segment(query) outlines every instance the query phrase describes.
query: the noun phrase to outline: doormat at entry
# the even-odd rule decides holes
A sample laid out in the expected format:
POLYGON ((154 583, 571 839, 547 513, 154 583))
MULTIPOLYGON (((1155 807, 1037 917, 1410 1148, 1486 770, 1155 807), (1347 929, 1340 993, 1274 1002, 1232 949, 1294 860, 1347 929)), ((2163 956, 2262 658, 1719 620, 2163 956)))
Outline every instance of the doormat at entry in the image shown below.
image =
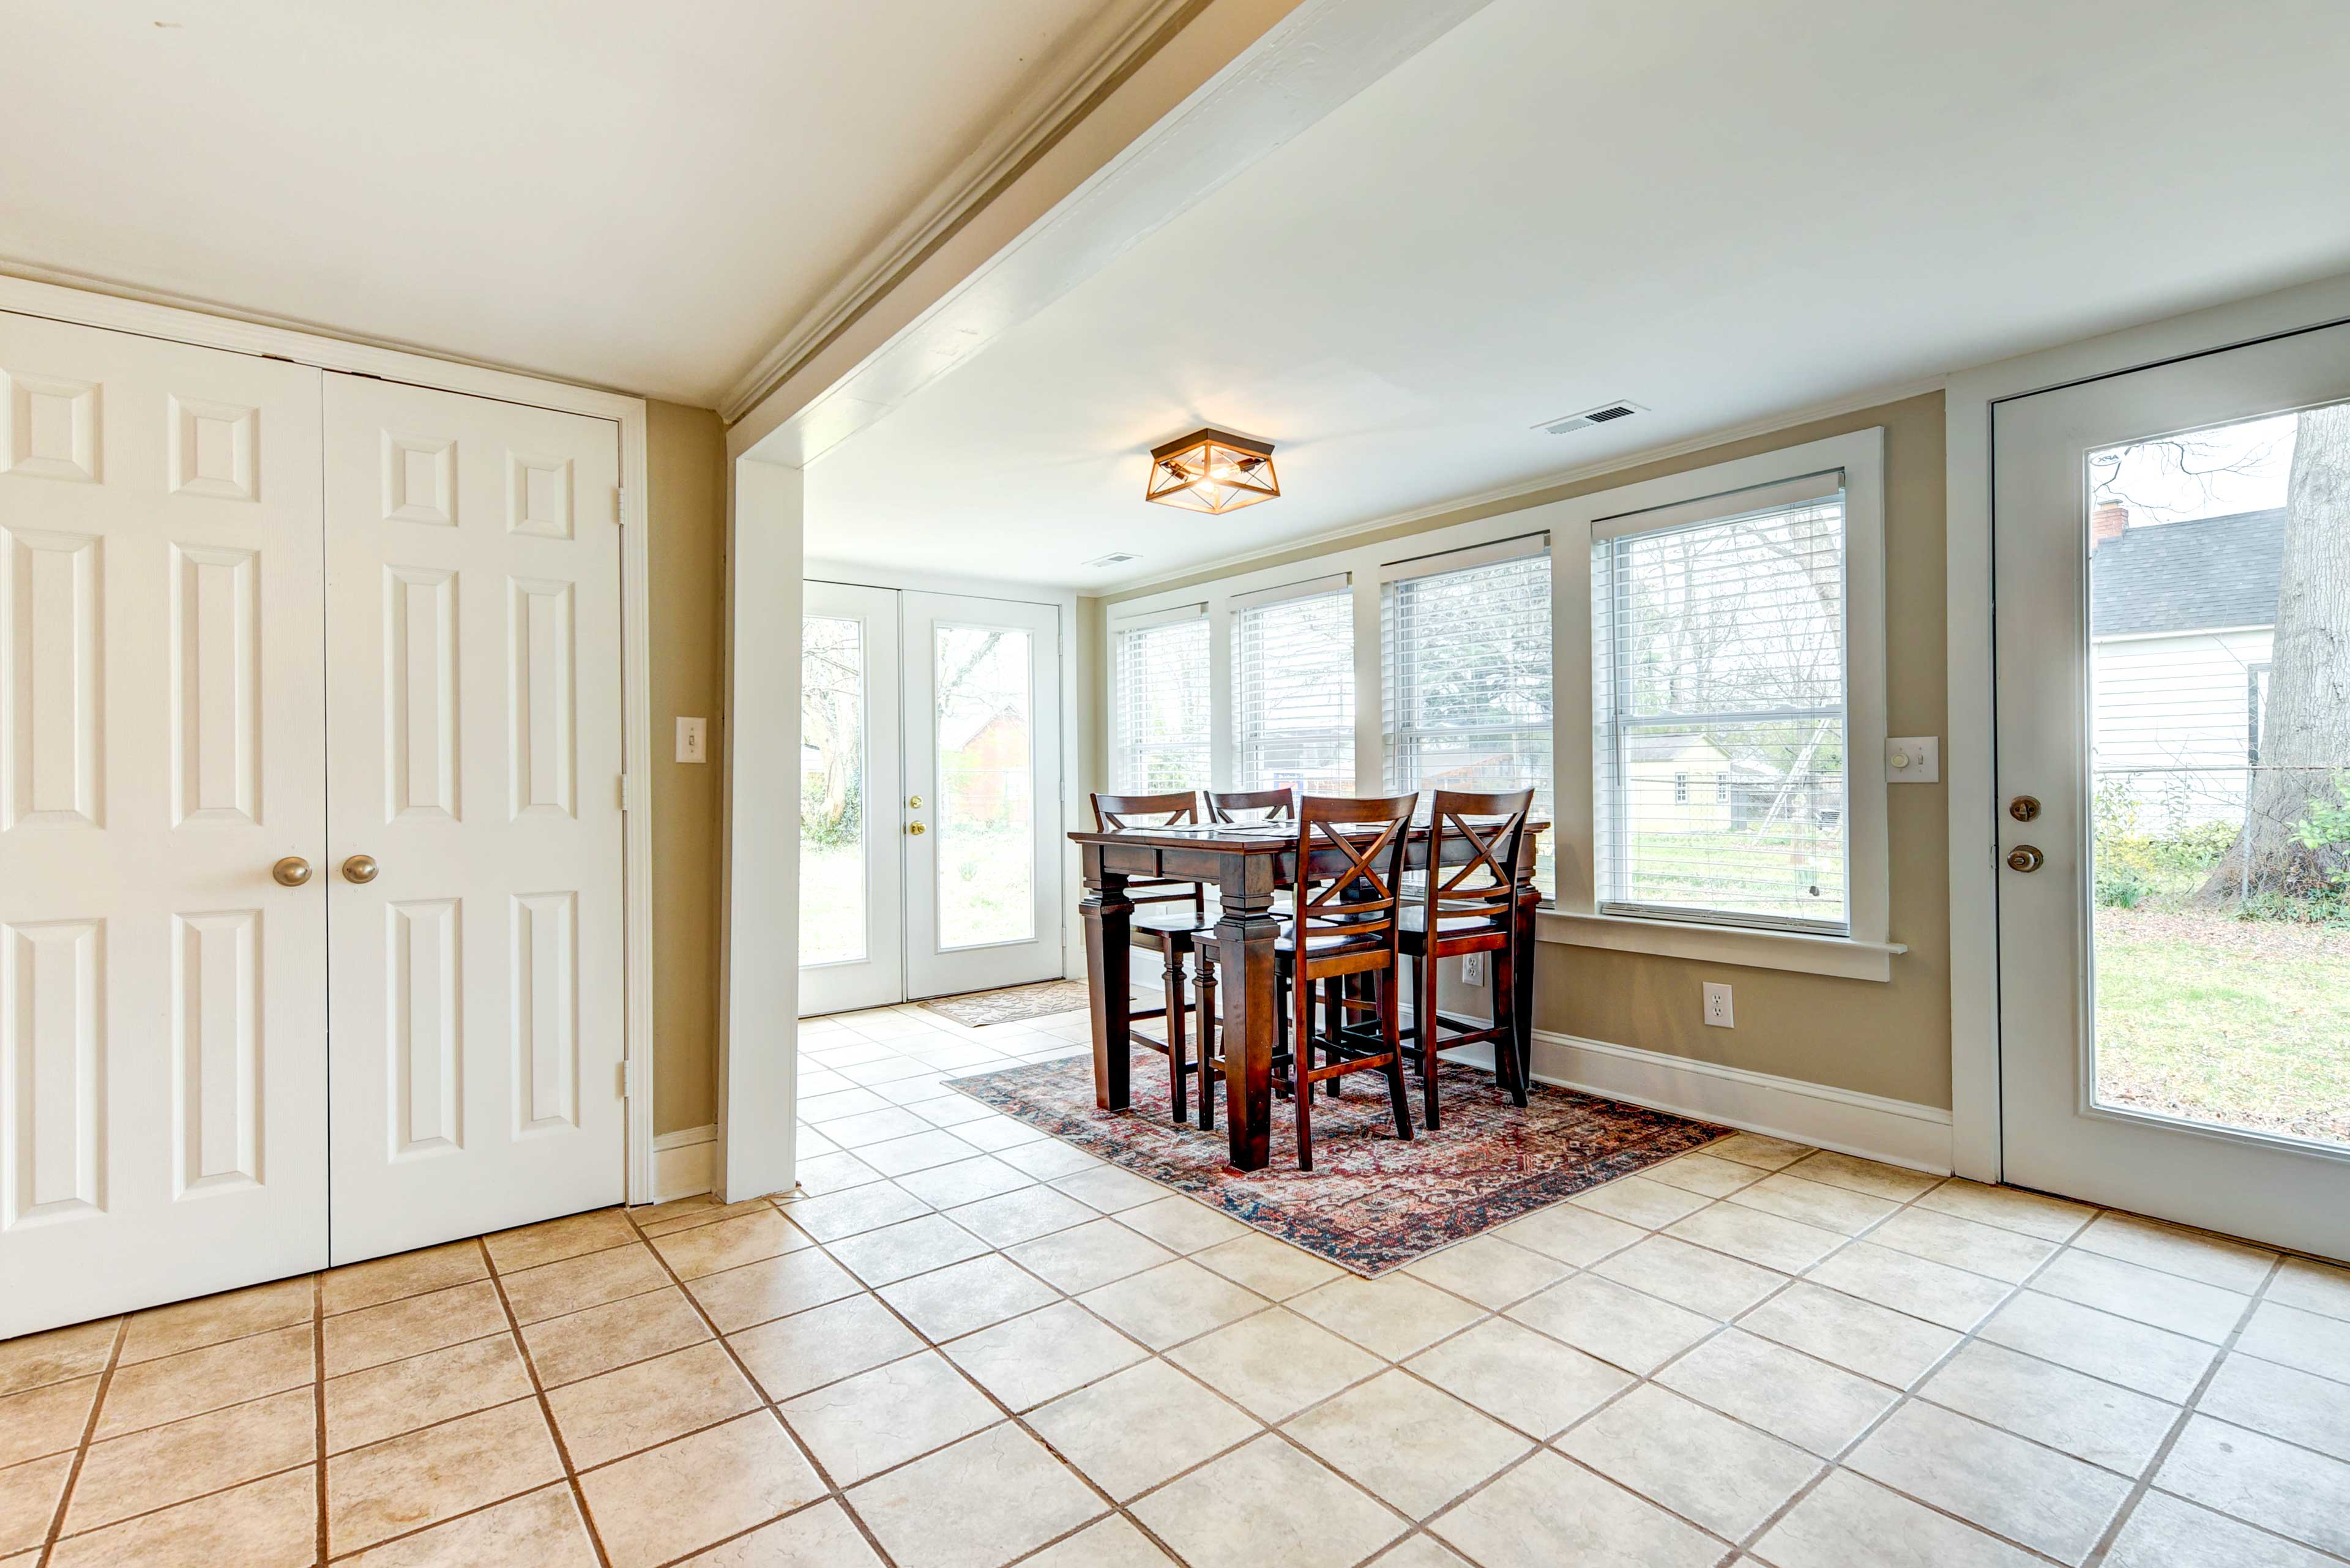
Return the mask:
POLYGON ((1087 984, 1081 981, 1058 980, 922 1001, 919 1005, 967 1027, 1024 1022, 1087 1008, 1089 999, 1087 984))

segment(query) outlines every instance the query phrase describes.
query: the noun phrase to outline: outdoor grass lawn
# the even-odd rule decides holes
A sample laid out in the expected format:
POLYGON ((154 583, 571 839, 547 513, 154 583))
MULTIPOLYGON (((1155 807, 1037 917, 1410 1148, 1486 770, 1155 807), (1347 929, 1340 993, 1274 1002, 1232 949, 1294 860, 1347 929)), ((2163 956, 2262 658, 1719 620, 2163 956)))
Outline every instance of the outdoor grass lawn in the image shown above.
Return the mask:
POLYGON ((2239 919, 2221 912, 2100 908, 2096 912, 2096 1011, 2100 1098, 2109 1103, 2191 1119, 2350 1144, 2350 928, 2239 919))
MULTIPOLYGON (((939 918, 942 942, 949 947, 1024 940, 1033 934, 1033 840, 1024 829, 942 831, 939 918)), ((863 849, 858 841, 824 846, 803 841, 801 856, 801 912, 800 963, 806 965, 864 959, 866 920, 863 849)))

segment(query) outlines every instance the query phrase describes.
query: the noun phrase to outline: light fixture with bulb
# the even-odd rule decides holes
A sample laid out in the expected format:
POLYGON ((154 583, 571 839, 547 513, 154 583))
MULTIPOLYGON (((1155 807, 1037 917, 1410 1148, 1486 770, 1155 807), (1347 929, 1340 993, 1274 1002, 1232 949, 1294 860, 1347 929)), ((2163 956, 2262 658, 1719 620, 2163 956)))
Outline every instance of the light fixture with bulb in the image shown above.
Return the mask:
POLYGON ((1210 514, 1222 514, 1278 497, 1281 493, 1272 457, 1273 444, 1210 428, 1201 430, 1153 449, 1145 500, 1210 514))

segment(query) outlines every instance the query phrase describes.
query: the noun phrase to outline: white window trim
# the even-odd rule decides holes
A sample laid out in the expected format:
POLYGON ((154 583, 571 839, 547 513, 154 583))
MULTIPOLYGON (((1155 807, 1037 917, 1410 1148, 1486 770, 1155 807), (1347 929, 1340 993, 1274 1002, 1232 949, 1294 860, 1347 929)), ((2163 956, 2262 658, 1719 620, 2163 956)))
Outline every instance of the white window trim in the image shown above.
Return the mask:
POLYGON ((1907 949, 1888 940, 1889 880, 1885 778, 1885 607, 1883 521, 1883 429, 1878 427, 1552 504, 1542 509, 1552 529, 1555 691, 1591 691, 1594 676, 1589 543, 1609 520, 1842 468, 1845 473, 1846 631, 1846 659, 1850 911, 1850 937, 1721 927, 1596 912, 1593 734, 1589 703, 1559 704, 1555 755, 1559 888, 1555 902, 1537 921, 1541 939, 1575 945, 1880 981, 1890 981, 1891 959, 1907 949))
POLYGON ((1908 950, 1888 940, 1889 875, 1884 764, 1885 715, 1884 430, 1876 428, 1428 532, 1347 545, 1315 556, 1119 601, 1104 618, 1103 666, 1115 657, 1114 635, 1138 618, 1204 603, 1211 621, 1211 777, 1229 781, 1233 766, 1232 615, 1255 596, 1348 574, 1355 609, 1357 787, 1385 777, 1379 597, 1383 580, 1424 557, 1548 534, 1552 543, 1554 693, 1589 693, 1592 680, 1589 547, 1595 522, 1841 468, 1845 471, 1847 604, 1846 682, 1852 936, 1842 938, 1598 915, 1594 896, 1593 742, 1589 701, 1554 697, 1554 747, 1557 898, 1537 919, 1541 941, 1878 981, 1891 980, 1891 959, 1908 950))

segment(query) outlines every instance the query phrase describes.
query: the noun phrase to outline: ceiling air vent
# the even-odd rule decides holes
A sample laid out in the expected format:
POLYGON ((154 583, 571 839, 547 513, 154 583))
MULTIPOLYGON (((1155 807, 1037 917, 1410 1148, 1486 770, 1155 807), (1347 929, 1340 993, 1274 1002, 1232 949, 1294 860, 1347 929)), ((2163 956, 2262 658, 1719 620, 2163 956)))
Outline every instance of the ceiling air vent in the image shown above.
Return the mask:
POLYGON ((1546 433, 1557 435, 1621 420, 1647 410, 1645 406, 1626 400, 1616 400, 1552 421, 1534 427, 1546 433))
POLYGON ((1083 563, 1087 566, 1098 568, 1118 566, 1132 563, 1141 559, 1138 554, 1128 552, 1113 552, 1083 563))

